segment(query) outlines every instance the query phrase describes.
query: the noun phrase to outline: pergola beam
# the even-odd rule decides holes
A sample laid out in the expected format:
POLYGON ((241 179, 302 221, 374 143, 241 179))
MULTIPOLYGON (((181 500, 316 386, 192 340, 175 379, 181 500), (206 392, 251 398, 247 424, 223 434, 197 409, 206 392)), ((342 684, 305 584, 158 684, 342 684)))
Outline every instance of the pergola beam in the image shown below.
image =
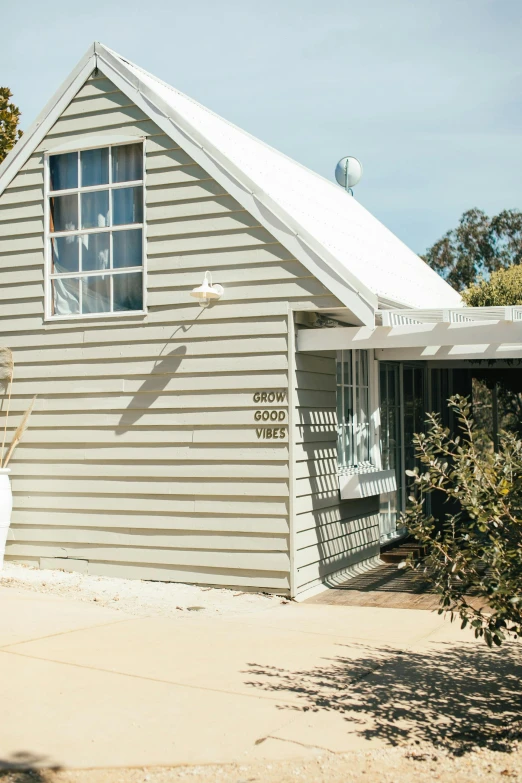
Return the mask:
POLYGON ((434 358, 441 347, 467 348, 477 345, 477 354, 484 355, 484 351, 492 347, 497 351, 500 346, 505 345, 508 351, 512 349, 520 352, 513 355, 519 356, 522 345, 522 321, 501 321, 481 322, 457 322, 419 323, 394 326, 360 327, 346 327, 299 330, 297 340, 297 351, 323 351, 357 349, 423 349, 428 352, 422 358, 434 358))
POLYGON ((414 348, 382 349, 375 350, 375 358, 381 361, 428 361, 437 362, 441 361, 447 364, 456 361, 486 359, 505 360, 522 358, 522 345, 500 345, 490 344, 484 345, 471 345, 440 346, 427 348, 421 347, 414 348))

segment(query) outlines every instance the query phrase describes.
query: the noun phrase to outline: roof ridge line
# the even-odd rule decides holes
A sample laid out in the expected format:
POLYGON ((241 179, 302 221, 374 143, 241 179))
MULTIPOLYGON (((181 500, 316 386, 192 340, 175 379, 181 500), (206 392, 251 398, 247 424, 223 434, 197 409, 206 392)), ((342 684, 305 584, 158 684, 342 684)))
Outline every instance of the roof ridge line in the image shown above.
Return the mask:
POLYGON ((157 82, 172 92, 177 94, 235 130, 247 136, 257 143, 265 147, 279 157, 283 158, 317 178, 322 182, 326 183, 336 190, 339 187, 332 181, 268 143, 231 121, 224 117, 220 114, 181 90, 160 78, 128 59, 103 44, 100 44, 103 49, 146 76, 157 82))
MULTIPOLYGON (((278 220, 284 223, 286 228, 296 237, 299 237, 300 241, 305 242, 313 252, 318 253, 305 237, 304 234, 283 221, 281 217, 277 214, 270 205, 264 202, 258 192, 250 186, 246 187, 244 182, 235 172, 237 165, 224 153, 220 151, 220 157, 228 163, 227 171, 228 175, 233 177, 243 191, 247 191, 251 195, 258 199, 274 216, 278 220)), ((149 105, 160 111, 161 115, 172 125, 176 128, 179 128, 179 122, 164 111, 162 107, 159 107, 157 101, 164 102, 160 96, 156 95, 156 101, 152 101, 150 97, 138 85, 134 84, 127 76, 120 71, 119 76, 125 80, 132 88, 136 90, 149 105)), ((223 162, 205 145, 200 142, 193 134, 197 132, 189 121, 184 120, 190 127, 190 134, 184 127, 182 131, 185 136, 190 137, 190 141, 194 144, 201 150, 219 166, 223 166, 223 162)), ((353 292, 360 296, 373 308, 374 304, 369 302, 366 293, 360 290, 366 288, 358 279, 359 287, 350 282, 342 275, 340 271, 334 270, 341 280, 351 288, 353 292)), ((140 68, 135 66, 131 61, 126 60, 116 53, 112 52, 108 47, 103 47, 108 54, 127 64, 141 72, 149 76, 155 81, 159 81, 152 75, 140 68)), ((239 132, 251 136, 236 125, 229 123, 221 117, 192 99, 188 98, 194 104, 216 117, 221 121, 229 125, 239 132)), ((109 61, 100 54, 100 60, 112 69, 113 67, 109 61)), ((251 137, 254 141, 265 146, 269 146, 252 136, 251 137)), ((373 292, 368 291, 371 298, 376 299, 373 292)), ((327 255, 333 255, 325 248, 322 248, 327 255)), ((189 97, 179 91, 173 90, 184 97, 189 97)), ((296 164, 291 158, 287 158, 291 163, 296 164)), ((246 178, 251 182, 250 176, 245 175, 246 178)), ((305 171, 310 172, 306 167, 302 167, 305 171)), ((343 272, 349 272, 343 266, 343 272)), ((292 217, 287 216, 292 222, 292 217)), ((273 200, 268 197, 269 201, 273 200)), ((171 89, 169 85, 165 85, 171 89)), ((278 155, 277 150, 274 150, 278 155)))
MULTIPOLYGON (((404 306, 442 302, 449 307, 459 295, 385 226, 358 202, 350 198, 332 182, 259 139, 100 43, 95 42, 10 154, 0 169, 0 195, 35 151, 95 68, 114 82, 158 128, 186 151, 199 166, 258 220, 259 224, 301 262, 323 287, 320 296, 333 297, 351 311, 354 323, 373 323, 379 295, 396 302, 404 299, 404 306)), ((312 306, 306 286, 301 292, 302 306, 312 306)), ((51 140, 42 149, 47 152, 53 149, 51 140)))

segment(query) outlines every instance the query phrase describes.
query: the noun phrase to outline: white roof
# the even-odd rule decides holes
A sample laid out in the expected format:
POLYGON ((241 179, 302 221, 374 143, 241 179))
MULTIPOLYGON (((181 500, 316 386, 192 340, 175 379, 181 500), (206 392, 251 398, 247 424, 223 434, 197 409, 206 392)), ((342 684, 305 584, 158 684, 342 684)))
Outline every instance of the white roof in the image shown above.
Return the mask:
POLYGON ((320 280, 334 294, 353 312, 355 321, 372 324, 378 297, 399 306, 429 308, 458 306, 461 300, 458 293, 356 200, 339 187, 264 143, 97 42, 89 51, 37 121, 0 167, 0 193, 47 131, 74 93, 75 86, 85 78, 85 73, 96 66, 138 105, 246 208, 320 280), (29 153, 23 154, 21 147, 29 147, 29 153), (31 144, 31 136, 38 136, 35 144, 31 144))

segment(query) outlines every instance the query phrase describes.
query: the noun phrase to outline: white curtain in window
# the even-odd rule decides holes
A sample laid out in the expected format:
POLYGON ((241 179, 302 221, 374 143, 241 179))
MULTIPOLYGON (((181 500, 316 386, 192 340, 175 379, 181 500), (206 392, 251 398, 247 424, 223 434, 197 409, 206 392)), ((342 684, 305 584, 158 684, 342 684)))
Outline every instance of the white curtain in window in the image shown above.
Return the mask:
POLYGON ((143 175, 143 171, 142 167, 143 161, 143 148, 142 144, 134 144, 130 145, 117 146, 112 148, 112 182, 121 182, 141 180, 143 175))
POLYGON ((110 292, 110 276, 100 276, 84 277, 82 280, 82 313, 102 313, 111 311, 110 292))
POLYGON ((103 233, 99 234, 85 234, 81 236, 82 252, 82 271, 101 270, 109 269, 110 263, 110 255, 109 244, 110 242, 109 233, 103 233))
POLYGON ((78 279, 64 278, 66 279, 56 279, 53 281, 54 309, 55 315, 71 315, 79 313, 79 283, 78 279))
POLYGON ((337 368, 337 410, 338 432, 338 459, 340 467, 356 467, 370 464, 370 424, 369 401, 368 368, 368 356, 366 351, 356 350, 339 352, 337 368))

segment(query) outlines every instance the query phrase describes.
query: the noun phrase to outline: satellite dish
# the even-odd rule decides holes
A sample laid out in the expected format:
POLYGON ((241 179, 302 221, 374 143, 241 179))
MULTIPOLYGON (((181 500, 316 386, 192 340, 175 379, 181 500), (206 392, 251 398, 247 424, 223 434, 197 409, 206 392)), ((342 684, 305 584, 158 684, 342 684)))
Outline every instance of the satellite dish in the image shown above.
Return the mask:
POLYGON ((350 156, 345 156, 337 164, 335 171, 335 176, 338 183, 348 191, 351 192, 351 188, 355 186, 361 179, 363 171, 362 165, 357 158, 350 156))

